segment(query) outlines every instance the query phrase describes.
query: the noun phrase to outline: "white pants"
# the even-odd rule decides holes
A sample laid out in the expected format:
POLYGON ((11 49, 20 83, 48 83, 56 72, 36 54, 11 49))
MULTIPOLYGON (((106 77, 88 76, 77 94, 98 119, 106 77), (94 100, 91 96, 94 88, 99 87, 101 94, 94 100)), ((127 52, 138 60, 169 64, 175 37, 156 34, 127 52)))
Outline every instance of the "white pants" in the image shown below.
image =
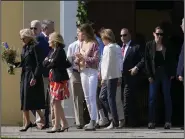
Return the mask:
POLYGON ((91 120, 96 120, 97 118, 97 111, 96 100, 96 96, 98 81, 98 70, 97 70, 90 68, 86 68, 82 70, 80 74, 81 78, 82 87, 84 92, 84 96, 86 101, 87 106, 91 120))

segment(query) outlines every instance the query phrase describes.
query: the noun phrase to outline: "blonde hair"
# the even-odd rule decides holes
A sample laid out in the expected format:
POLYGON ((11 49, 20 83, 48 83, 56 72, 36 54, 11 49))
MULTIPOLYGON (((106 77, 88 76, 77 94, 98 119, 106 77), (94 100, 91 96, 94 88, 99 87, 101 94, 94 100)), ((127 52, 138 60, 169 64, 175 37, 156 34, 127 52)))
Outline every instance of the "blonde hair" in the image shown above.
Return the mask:
POLYGON ((56 43, 65 45, 64 44, 64 40, 61 34, 56 32, 54 32, 49 35, 52 42, 53 41, 56 43))
POLYGON ((19 33, 22 39, 23 38, 27 37, 30 38, 35 39, 35 37, 33 33, 29 28, 24 28, 26 29, 21 29, 19 33))
POLYGON ((102 39, 103 40, 107 40, 111 42, 111 43, 115 43, 116 42, 114 33, 113 32, 111 29, 103 29, 100 33, 100 35, 102 39))

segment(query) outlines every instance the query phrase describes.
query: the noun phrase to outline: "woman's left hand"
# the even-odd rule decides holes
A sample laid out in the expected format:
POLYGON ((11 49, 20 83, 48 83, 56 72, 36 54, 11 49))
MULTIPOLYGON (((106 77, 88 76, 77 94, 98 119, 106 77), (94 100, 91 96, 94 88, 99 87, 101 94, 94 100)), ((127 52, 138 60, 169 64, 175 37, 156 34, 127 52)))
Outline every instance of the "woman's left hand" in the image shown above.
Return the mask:
POLYGON ((105 80, 101 80, 101 85, 103 86, 105 84, 105 80))
POLYGON ((77 57, 80 59, 83 59, 83 57, 81 53, 77 53, 76 56, 77 57))
POLYGON ((36 83, 36 79, 31 79, 30 84, 30 86, 34 86, 36 83))

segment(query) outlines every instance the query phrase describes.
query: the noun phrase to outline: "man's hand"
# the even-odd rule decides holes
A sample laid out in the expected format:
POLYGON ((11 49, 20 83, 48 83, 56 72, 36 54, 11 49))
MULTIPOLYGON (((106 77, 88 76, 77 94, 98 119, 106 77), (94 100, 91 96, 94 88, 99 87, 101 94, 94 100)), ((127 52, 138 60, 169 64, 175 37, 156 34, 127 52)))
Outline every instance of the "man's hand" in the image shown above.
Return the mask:
POLYGON ((178 80, 182 82, 183 81, 183 77, 182 76, 178 76, 178 80))
POLYGON ((105 83, 105 80, 101 80, 101 85, 102 87, 105 83))
POLYGON ((47 56, 44 60, 44 61, 48 61, 48 57, 47 56))
POLYGON ((153 81, 154 81, 152 77, 151 77, 148 79, 151 84, 153 81))
POLYGON ((34 86, 36 83, 36 79, 31 79, 30 84, 30 86, 34 86))
POLYGON ((52 59, 47 60, 50 62, 51 62, 54 60, 52 59))
POLYGON ((133 68, 128 71, 130 71, 132 76, 136 75, 138 72, 138 68, 136 67, 133 68))

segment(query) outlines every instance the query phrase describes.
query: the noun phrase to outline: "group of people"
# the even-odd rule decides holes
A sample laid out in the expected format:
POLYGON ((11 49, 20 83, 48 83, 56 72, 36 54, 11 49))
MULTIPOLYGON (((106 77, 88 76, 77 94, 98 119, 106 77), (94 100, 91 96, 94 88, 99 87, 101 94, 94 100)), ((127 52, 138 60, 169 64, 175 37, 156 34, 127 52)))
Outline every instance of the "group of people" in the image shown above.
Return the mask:
MULTIPOLYGON (((138 91, 141 73, 142 75, 144 70, 149 82, 149 115, 148 128, 155 129, 155 103, 157 91, 160 84, 162 85, 162 91, 164 96, 165 112, 165 129, 170 129, 171 125, 172 107, 172 103, 170 93, 170 87, 171 79, 177 77, 179 81, 183 82, 184 74, 184 46, 182 49, 179 59, 178 67, 176 73, 176 65, 173 54, 171 45, 167 40, 163 39, 164 31, 162 27, 158 26, 153 31, 154 40, 147 42, 145 48, 145 54, 140 49, 141 46, 132 40, 130 30, 126 28, 121 29, 120 36, 123 46, 120 47, 116 42, 113 30, 102 28, 100 32, 99 38, 90 24, 83 24, 77 27, 77 40, 70 44, 66 54, 64 49, 65 45, 62 35, 54 31, 54 22, 50 20, 41 21, 35 20, 30 23, 30 28, 20 30, 20 37, 23 43, 23 47, 20 62, 12 63, 17 68, 22 68, 20 86, 21 110, 23 111, 24 127, 19 131, 23 132, 26 131, 31 127, 35 126, 39 129, 49 128, 50 124, 49 115, 51 112, 51 121, 53 128, 46 133, 51 133, 68 131, 69 125, 65 117, 64 111, 60 102, 72 96, 73 100, 75 116, 75 123, 78 130, 83 128, 87 131, 92 131, 99 127, 105 127, 108 129, 127 127, 135 127, 137 124, 137 114, 135 110, 136 106, 134 102, 137 100, 136 95, 138 91), (84 121, 84 107, 83 102, 84 98, 91 119, 87 125, 84 121), (29 110, 37 117, 34 123, 30 121, 29 110)), ((182 29, 184 32, 184 18, 182 21, 182 29)))

